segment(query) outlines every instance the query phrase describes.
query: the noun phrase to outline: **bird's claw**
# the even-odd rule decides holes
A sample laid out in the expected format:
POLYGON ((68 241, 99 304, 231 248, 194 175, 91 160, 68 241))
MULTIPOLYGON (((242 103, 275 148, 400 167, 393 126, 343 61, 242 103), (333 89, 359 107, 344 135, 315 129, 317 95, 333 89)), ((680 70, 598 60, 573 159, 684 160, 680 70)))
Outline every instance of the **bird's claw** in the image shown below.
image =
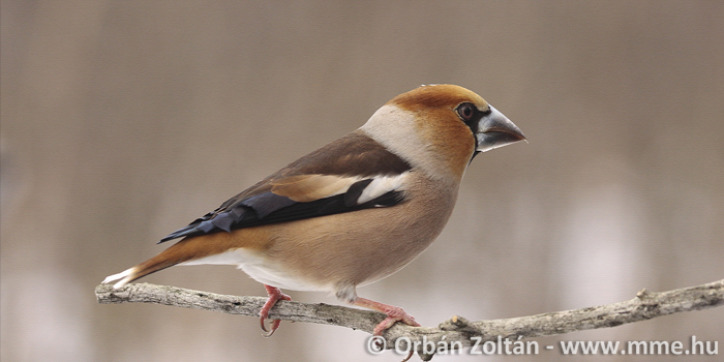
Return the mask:
POLYGON ((266 337, 270 337, 278 328, 280 324, 281 320, 277 319, 272 320, 270 328, 268 330, 265 324, 265 320, 268 319, 269 313, 273 306, 280 300, 285 300, 289 301, 292 299, 287 295, 282 293, 280 289, 266 285, 265 286, 268 294, 268 298, 264 305, 260 311, 260 323, 261 329, 266 333, 262 334, 266 337))

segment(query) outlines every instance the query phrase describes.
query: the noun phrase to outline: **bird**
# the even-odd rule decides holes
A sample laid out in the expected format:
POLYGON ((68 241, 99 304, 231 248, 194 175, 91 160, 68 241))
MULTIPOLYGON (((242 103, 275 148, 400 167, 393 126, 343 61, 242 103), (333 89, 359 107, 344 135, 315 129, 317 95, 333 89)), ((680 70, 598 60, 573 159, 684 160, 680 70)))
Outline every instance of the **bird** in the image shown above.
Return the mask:
POLYGON ((472 160, 480 153, 528 139, 516 125, 477 94, 463 87, 450 84, 432 84, 421 86, 396 96, 379 108, 360 128, 300 158, 222 203, 219 207, 158 241, 181 239, 157 255, 122 272, 108 276, 103 282, 117 289, 137 279, 172 266, 210 264, 236 266, 265 286, 268 298, 259 313, 261 328, 269 336, 279 327, 280 319, 271 320, 269 329, 265 326, 270 310, 280 300, 292 300, 281 289, 300 291, 324 291, 333 293, 340 301, 382 312, 387 316, 373 329, 373 335, 380 335, 398 321, 414 327, 421 325, 402 308, 359 297, 356 288, 379 280, 396 272, 409 263, 436 239, 449 219, 456 201, 462 177, 472 160))

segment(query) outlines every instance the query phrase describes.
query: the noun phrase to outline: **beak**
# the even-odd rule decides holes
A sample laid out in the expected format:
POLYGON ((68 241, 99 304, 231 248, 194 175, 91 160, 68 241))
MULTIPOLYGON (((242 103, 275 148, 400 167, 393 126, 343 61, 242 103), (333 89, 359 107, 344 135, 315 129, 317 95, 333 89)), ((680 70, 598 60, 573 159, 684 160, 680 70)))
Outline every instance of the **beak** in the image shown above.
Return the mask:
POLYGON ((483 152, 525 140, 527 141, 521 130, 511 121, 494 107, 490 106, 490 113, 479 120, 478 131, 476 135, 477 141, 477 152, 483 152))

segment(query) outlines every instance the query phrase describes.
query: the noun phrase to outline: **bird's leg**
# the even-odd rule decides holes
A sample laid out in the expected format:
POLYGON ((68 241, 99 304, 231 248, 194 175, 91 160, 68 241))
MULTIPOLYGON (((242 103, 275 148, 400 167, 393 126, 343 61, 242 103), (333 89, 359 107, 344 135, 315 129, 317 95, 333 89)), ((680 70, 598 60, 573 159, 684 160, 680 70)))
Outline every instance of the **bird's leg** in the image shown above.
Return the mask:
POLYGON ((260 321, 261 329, 265 332, 265 336, 268 337, 272 335, 279 326, 281 321, 278 319, 272 320, 271 327, 268 331, 265 325, 265 320, 268 319, 268 316, 271 309, 279 300, 285 300, 290 301, 291 297, 281 292, 282 291, 278 288, 267 285, 264 285, 268 294, 268 298, 264 305, 260 311, 260 321))
POLYGON ((415 321, 414 317, 405 312, 402 308, 385 304, 367 299, 358 297, 352 301, 352 304, 363 307, 376 310, 386 314, 388 316, 374 328, 373 335, 381 335, 385 330, 390 328, 395 322, 400 321, 411 326, 419 327, 421 325, 415 321))

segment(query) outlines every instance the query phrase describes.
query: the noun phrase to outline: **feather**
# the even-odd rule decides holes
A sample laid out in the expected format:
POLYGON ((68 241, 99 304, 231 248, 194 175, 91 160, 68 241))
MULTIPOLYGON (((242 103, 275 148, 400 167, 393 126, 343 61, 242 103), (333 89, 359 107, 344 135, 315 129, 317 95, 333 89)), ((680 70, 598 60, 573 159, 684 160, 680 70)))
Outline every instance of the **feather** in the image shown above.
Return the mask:
POLYGON ((355 211, 373 207, 391 207, 404 200, 404 194, 400 188, 402 181, 411 168, 409 164, 360 131, 351 134, 292 163, 281 170, 226 201, 221 206, 161 239, 159 243, 182 237, 190 237, 224 231, 229 232, 236 229, 355 211))

